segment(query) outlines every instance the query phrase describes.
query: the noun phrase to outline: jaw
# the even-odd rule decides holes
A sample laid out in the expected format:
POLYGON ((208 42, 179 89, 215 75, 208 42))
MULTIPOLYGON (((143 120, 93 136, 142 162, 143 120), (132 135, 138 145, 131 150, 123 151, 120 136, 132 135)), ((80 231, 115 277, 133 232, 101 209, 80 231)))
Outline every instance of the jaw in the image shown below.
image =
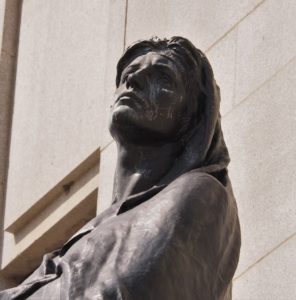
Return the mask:
POLYGON ((143 120, 136 119, 132 119, 134 120, 122 118, 121 116, 117 116, 113 114, 109 124, 109 130, 114 140, 121 144, 130 144, 142 146, 148 146, 164 144, 170 141, 167 138, 161 134, 149 128, 143 124, 143 120))
POLYGON ((184 127, 182 123, 182 115, 177 115, 173 112, 170 116, 167 110, 162 112, 159 108, 158 114, 154 109, 138 109, 129 105, 124 105, 115 105, 110 118, 109 129, 111 134, 116 141, 123 143, 128 143, 130 142, 134 144, 144 145, 153 144, 160 144, 175 142, 179 134, 180 130, 184 127))
POLYGON ((176 143, 176 137, 168 136, 144 127, 135 126, 135 124, 131 123, 119 124, 121 123, 110 122, 109 130, 114 140, 120 144, 124 145, 145 146, 153 147, 156 146, 162 146, 166 144, 176 143))

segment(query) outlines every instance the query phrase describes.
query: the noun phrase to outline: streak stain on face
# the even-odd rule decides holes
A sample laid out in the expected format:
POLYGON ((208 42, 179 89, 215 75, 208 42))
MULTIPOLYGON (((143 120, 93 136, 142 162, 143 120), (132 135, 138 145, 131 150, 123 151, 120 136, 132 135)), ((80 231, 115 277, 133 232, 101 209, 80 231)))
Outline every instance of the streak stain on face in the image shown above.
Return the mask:
MULTIPOLYGON (((112 135, 116 137, 115 131, 126 130, 133 131, 138 134, 142 131, 146 138, 153 136, 156 140, 175 137, 180 128, 186 105, 185 100, 185 91, 184 82, 181 73, 181 67, 176 64, 172 59, 164 54, 154 52, 150 52, 134 59, 123 71, 118 88, 115 93, 115 102, 113 108, 110 128, 112 135)), ((133 135, 133 132, 128 133, 133 135)))

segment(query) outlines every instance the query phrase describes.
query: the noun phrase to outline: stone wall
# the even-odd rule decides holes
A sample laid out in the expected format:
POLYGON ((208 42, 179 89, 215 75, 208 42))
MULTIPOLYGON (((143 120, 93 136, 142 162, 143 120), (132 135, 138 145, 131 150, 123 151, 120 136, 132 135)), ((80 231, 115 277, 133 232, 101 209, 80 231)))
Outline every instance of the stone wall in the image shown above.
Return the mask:
MULTIPOLYGON (((296 120, 296 24, 294 20, 296 13, 296 3, 292 0, 197 1, 189 0, 62 0, 24 0, 22 7, 16 78, 14 94, 9 96, 14 103, 12 129, 8 126, 4 131, 11 136, 8 173, 4 172, 1 178, 8 178, 6 188, 3 250, 1 275, 13 281, 19 281, 34 268, 43 252, 63 242, 78 227, 110 204, 116 155, 115 145, 107 131, 108 114, 114 89, 115 65, 124 48, 133 41, 157 35, 161 37, 181 35, 190 39, 195 45, 206 53, 213 67, 216 79, 221 89, 222 100, 221 107, 223 129, 232 160, 229 169, 239 209, 242 231, 242 250, 239 266, 234 279, 233 300, 292 299, 295 295, 296 259, 295 254, 296 240, 295 171, 296 163, 295 140, 296 120), (17 265, 21 268, 16 276, 17 265)), ((1 0, 0 5, 0 36, 9 25, 5 19, 5 4, 12 2, 1 0)), ((2 43, 1 62, 6 52, 2 43)))

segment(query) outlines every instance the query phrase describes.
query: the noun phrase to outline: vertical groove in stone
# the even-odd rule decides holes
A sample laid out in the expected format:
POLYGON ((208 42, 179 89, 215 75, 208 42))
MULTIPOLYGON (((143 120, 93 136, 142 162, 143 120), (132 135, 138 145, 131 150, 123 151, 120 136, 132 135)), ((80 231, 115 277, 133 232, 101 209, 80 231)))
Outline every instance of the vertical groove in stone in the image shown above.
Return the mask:
POLYGON ((125 13, 125 17, 124 32, 124 36, 123 47, 125 51, 126 48, 126 41, 127 25, 128 9, 128 0, 126 0, 125 13))
MULTIPOLYGON (((0 266, 2 261, 3 228, 5 205, 5 199, 7 178, 7 174, 9 163, 9 155, 11 130, 13 109, 17 60, 18 45, 20 25, 21 19, 22 1, 16 0, 6 0, 5 6, 1 53, 0 66, 0 266)), ((11 285, 2 277, 0 271, 0 289, 11 285)))

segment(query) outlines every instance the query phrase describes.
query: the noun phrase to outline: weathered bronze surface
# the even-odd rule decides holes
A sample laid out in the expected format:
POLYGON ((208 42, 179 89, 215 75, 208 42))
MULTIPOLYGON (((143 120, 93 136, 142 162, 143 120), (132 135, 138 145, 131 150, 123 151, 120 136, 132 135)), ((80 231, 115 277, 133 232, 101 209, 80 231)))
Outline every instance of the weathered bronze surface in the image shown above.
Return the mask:
POLYGON ((182 37, 174 37, 168 40, 155 38, 138 42, 128 48, 118 63, 115 98, 110 123, 110 131, 118 146, 118 158, 114 186, 114 198, 111 207, 88 223, 60 249, 44 257, 41 266, 20 286, 0 293, 0 299, 92 299, 177 300, 181 299, 220 300, 231 299, 231 283, 238 262, 240 246, 240 232, 236 204, 227 173, 229 158, 221 130, 219 108, 220 97, 210 64, 203 53, 182 37))

